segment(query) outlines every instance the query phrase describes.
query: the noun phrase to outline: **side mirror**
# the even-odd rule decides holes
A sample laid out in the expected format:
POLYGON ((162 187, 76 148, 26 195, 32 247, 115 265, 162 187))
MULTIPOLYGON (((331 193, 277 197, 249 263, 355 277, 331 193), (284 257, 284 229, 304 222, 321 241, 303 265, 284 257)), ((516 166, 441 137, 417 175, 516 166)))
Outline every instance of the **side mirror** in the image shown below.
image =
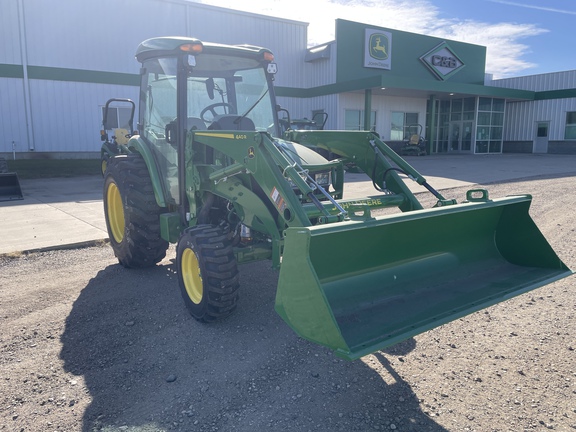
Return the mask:
POLYGON ((208 78, 206 81, 206 88, 208 95, 208 96, 212 101, 214 98, 214 91, 215 87, 214 80, 213 78, 208 78))
POLYGON ((176 144, 177 140, 176 135, 177 131, 176 126, 176 121, 171 121, 173 122, 168 123, 165 128, 165 138, 167 143, 172 144, 176 144))

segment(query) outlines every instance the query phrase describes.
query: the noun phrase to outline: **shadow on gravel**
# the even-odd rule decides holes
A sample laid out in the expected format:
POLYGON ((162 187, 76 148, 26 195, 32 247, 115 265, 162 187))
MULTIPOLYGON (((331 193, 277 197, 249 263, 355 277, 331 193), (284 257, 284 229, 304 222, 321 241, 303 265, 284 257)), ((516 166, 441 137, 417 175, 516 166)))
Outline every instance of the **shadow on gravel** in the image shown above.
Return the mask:
POLYGON ((189 316, 181 300, 173 263, 166 260, 153 269, 128 270, 114 264, 98 272, 82 291, 66 321, 61 354, 67 371, 83 378, 91 399, 83 419, 83 431, 216 431, 309 431, 397 430, 406 431, 441 431, 445 430, 424 413, 413 390, 394 370, 388 357, 395 359, 415 348, 413 339, 363 361, 348 362, 337 358, 329 351, 298 338, 273 311, 277 273, 271 270, 266 262, 241 266, 241 299, 237 312, 224 321, 209 325, 199 324, 189 316))

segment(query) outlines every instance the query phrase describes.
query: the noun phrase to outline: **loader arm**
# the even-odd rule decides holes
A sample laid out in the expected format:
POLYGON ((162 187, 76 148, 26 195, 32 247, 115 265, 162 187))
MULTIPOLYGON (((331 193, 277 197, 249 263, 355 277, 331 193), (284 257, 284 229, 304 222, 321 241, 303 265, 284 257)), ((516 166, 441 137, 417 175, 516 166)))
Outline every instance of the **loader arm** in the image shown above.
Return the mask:
POLYGON ((410 211, 424 208, 410 190, 399 174, 403 174, 427 189, 437 198, 437 206, 456 204, 455 200, 448 200, 430 186, 425 178, 416 170, 373 133, 364 131, 290 131, 286 133, 287 139, 307 146, 320 148, 339 155, 347 162, 355 163, 371 178, 376 187, 405 197, 406 201, 399 205, 400 211, 410 211))
MULTIPOLYGON (((193 148, 202 145, 211 148, 225 157, 233 163, 223 167, 219 164, 212 164, 207 167, 207 174, 200 177, 200 189, 196 188, 194 180, 188 182, 187 189, 197 192, 201 190, 207 190, 215 193, 232 202, 239 200, 237 195, 225 192, 226 188, 221 186, 216 188, 217 183, 232 184, 238 181, 235 177, 242 175, 251 175, 257 182, 267 199, 278 211, 279 220, 275 227, 274 231, 280 231, 289 226, 308 226, 312 225, 298 198, 293 192, 287 178, 295 184, 306 194, 313 192, 307 183, 303 181, 289 161, 277 148, 273 140, 267 133, 259 132, 241 132, 243 133, 203 131, 193 134, 193 148)), ((257 215, 260 208, 249 208, 253 206, 261 207, 259 204, 246 202, 249 207, 244 207, 245 211, 257 215)), ((272 237, 277 233, 268 232, 272 237)))

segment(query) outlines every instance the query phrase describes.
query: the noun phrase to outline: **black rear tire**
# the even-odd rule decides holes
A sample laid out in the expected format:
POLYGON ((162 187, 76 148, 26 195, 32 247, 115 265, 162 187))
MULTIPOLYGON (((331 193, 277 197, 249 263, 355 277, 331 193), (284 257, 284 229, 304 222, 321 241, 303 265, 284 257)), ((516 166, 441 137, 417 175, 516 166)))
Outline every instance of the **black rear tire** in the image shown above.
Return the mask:
POLYGON ((139 268, 153 266, 165 257, 168 246, 168 242, 161 238, 159 217, 164 210, 157 205, 150 176, 146 165, 142 157, 137 154, 115 156, 108 160, 104 185, 104 210, 106 223, 111 245, 120 264, 128 268, 139 268))
POLYGON ((101 157, 101 165, 100 165, 102 177, 105 177, 107 166, 109 160, 109 156, 107 154, 103 154, 101 157))
POLYGON ((206 225, 201 225, 184 230, 177 246, 177 268, 179 284, 185 304, 190 314, 199 321, 208 323, 227 317, 235 310, 238 301, 239 281, 239 276, 236 259, 231 244, 232 239, 229 230, 218 226, 206 225))

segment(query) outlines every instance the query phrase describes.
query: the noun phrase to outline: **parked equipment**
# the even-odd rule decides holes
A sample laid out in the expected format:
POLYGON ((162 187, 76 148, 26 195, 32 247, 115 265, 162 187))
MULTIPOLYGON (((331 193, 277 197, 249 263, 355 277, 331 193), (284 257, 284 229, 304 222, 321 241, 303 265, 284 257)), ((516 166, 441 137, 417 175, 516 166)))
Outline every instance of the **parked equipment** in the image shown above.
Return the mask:
POLYGON ((282 112, 286 115, 282 118, 279 118, 279 122, 282 133, 285 133, 288 129, 295 130, 323 130, 328 118, 328 114, 324 112, 318 112, 314 114, 311 120, 305 117, 301 119, 291 119, 288 111, 284 109, 279 109, 279 112, 282 112))
POLYGON ((404 143, 400 151, 401 155, 425 156, 427 153, 426 146, 426 142, 422 134, 422 125, 418 124, 413 124, 408 127, 408 133, 404 141, 404 143))
POLYGON ((135 134, 133 126, 133 122, 135 110, 135 105, 133 101, 129 99, 111 99, 106 102, 103 112, 103 119, 101 133, 101 141, 103 141, 101 149, 101 171, 104 176, 110 155, 123 153, 118 146, 127 144, 130 137, 135 134), (118 108, 130 108, 130 116, 126 121, 126 125, 129 129, 119 127, 119 123, 118 108), (113 132, 113 136, 109 137, 109 132, 113 132))
POLYGON ((135 55, 142 64, 138 130, 125 145, 102 147, 107 160, 104 182, 104 210, 111 245, 120 263, 127 268, 153 266, 164 258, 169 243, 176 243, 176 265, 180 289, 189 313, 199 321, 210 322, 230 315, 238 305, 238 264, 267 259, 280 270, 275 309, 300 336, 333 349, 340 356, 352 360, 496 303, 570 275, 571 271, 562 263, 529 216, 530 195, 493 199, 482 189, 469 191, 463 203, 444 197, 427 183, 426 179, 370 131, 288 130, 282 137, 272 81, 277 68, 270 50, 251 46, 233 46, 205 43, 193 38, 156 38, 143 41, 135 55), (344 198, 344 164, 351 160, 372 178, 376 195, 360 199, 344 198), (405 182, 409 178, 428 189, 437 199, 436 207, 425 210, 405 182), (320 148, 342 156, 338 160, 329 161, 310 149, 320 148), (400 209, 392 215, 376 216, 375 210, 388 207, 400 209))
POLYGON ((16 172, 10 172, 8 166, 6 159, 0 157, 0 201, 4 201, 19 200, 23 199, 23 195, 18 176, 16 172))
MULTIPOLYGON (((279 107, 277 110, 279 116, 280 134, 283 135, 288 131, 303 130, 323 130, 328 118, 328 114, 324 112, 318 112, 313 115, 312 120, 310 120, 305 117, 302 119, 291 119, 290 114, 287 110, 279 107), (280 114, 282 114, 283 118, 280 118, 280 114)), ((314 150, 328 160, 336 159, 338 156, 322 148, 312 148, 314 150)), ((346 166, 347 170, 350 167, 346 166)))

